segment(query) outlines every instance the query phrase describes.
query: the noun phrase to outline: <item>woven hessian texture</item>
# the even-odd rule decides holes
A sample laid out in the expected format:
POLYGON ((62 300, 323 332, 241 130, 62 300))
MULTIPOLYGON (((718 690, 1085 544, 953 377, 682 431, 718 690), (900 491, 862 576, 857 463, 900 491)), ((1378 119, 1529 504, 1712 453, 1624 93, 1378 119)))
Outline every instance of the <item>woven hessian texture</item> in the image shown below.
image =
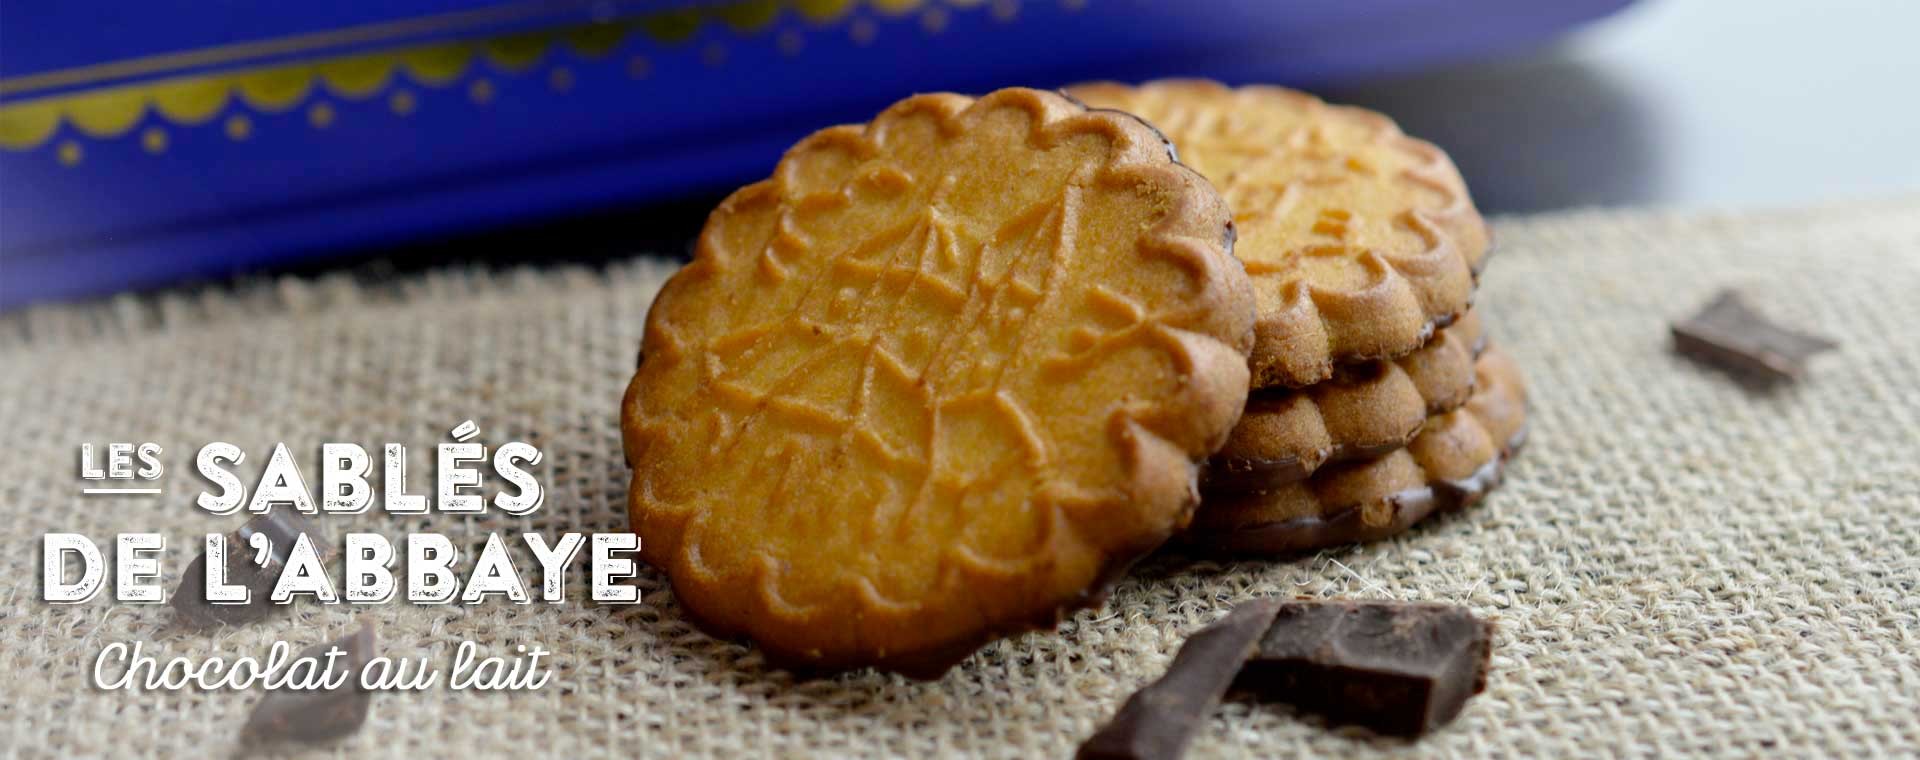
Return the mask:
POLYGON ((1282 562, 1188 563, 1161 557, 1136 570, 1101 608, 1079 612, 1057 630, 993 644, 935 683, 864 673, 806 682, 766 668, 750 646, 711 639, 689 625, 660 574, 643 574, 641 605, 594 607, 575 566, 564 605, 326 606, 306 601, 266 623, 211 633, 174 630, 168 608, 110 602, 57 607, 40 601, 40 535, 73 530, 109 546, 116 531, 163 531, 170 588, 207 533, 237 525, 194 507, 193 452, 210 440, 241 445, 249 483, 276 441, 286 441, 316 487, 320 442, 407 443, 419 492, 447 430, 472 417, 486 443, 525 440, 542 447, 546 506, 532 518, 365 515, 324 519, 328 533, 442 531, 472 551, 489 531, 623 530, 625 477, 615 416, 650 296, 672 265, 638 260, 602 271, 440 272, 368 288, 341 277, 41 309, 0 318, 0 424, 11 447, 0 466, 0 578, 0 748, 27 756, 229 754, 255 692, 100 692, 87 685, 92 659, 108 642, 141 640, 160 657, 263 654, 275 639, 306 645, 364 618, 377 622, 383 654, 446 658, 463 638, 496 655, 533 642, 554 651, 554 681, 541 691, 380 693, 361 733, 320 753, 392 757, 525 755, 646 757, 1065 756, 1142 683, 1159 675, 1184 637, 1251 596, 1381 597, 1462 602, 1499 625, 1489 686, 1451 726, 1414 744, 1335 729, 1281 707, 1229 702, 1198 732, 1193 756, 1672 756, 1913 756, 1920 748, 1920 200, 1758 215, 1578 213, 1502 221, 1481 297, 1495 337, 1528 371, 1533 401, 1531 442, 1486 503, 1386 542, 1282 562), (1728 285, 1742 289, 1762 311, 1841 341, 1799 385, 1763 392, 1673 354, 1666 327, 1728 285), (150 440, 167 447, 163 498, 82 497, 76 472, 78 444, 150 440))

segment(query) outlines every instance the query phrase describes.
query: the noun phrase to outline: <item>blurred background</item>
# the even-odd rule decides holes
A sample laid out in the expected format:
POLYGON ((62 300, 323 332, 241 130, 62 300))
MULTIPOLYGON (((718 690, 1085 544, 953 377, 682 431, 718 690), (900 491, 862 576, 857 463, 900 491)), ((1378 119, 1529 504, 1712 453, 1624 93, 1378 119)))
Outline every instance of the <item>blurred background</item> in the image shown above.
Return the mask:
POLYGON ((345 1, 318 7, 156 0, 103 13, 86 5, 0 0, 0 309, 181 285, 219 287, 257 277, 345 270, 370 278, 445 263, 599 262, 640 253, 683 254, 709 208, 735 186, 765 176, 785 145, 822 125, 859 120, 911 91, 1193 76, 1287 84, 1383 111, 1454 155, 1484 212, 1527 213, 1586 206, 1787 207, 1920 191, 1919 3, 1641 0, 1319 0, 808 0, 487 2, 483 0, 345 1))

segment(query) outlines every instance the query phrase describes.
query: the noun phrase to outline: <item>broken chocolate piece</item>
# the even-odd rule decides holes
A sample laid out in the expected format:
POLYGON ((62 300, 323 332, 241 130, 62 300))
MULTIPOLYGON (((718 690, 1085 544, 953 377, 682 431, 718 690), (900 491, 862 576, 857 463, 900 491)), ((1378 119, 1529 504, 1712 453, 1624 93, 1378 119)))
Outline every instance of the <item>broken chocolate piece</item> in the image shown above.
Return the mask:
POLYGON ((1418 736, 1454 719, 1471 696, 1484 690, 1493 627, 1462 607, 1444 604, 1385 601, 1291 602, 1282 606, 1234 685, 1264 699, 1287 703, 1341 723, 1362 725, 1384 734, 1418 736))
POLYGON ((1278 600, 1257 600, 1240 605, 1221 620, 1192 636, 1183 644, 1165 675, 1132 695, 1108 725, 1093 735, 1080 747, 1076 758, 1174 758, 1182 753, 1196 731, 1219 702, 1279 609, 1278 600))
POLYGON ((366 620, 355 632, 336 640, 319 643, 304 650, 288 662, 288 669, 303 660, 315 660, 320 673, 327 669, 328 651, 338 648, 343 653, 334 658, 331 673, 346 673, 345 679, 332 689, 298 689, 288 688, 269 690, 255 705, 242 731, 242 741, 249 743, 269 743, 277 741, 320 742, 335 739, 351 734, 363 724, 369 712, 371 693, 361 687, 362 671, 374 656, 375 635, 372 623, 366 620))
POLYGON ((1808 359, 1815 354, 1836 348, 1838 344, 1825 338, 1780 327, 1751 309, 1734 290, 1722 292, 1696 316, 1671 326, 1676 349, 1683 354, 1732 370, 1772 380, 1791 380, 1803 376, 1808 359))
POLYGON ((334 550, 311 521, 297 509, 283 506, 252 518, 226 537, 226 576, 228 581, 249 588, 248 603, 213 603, 206 600, 205 579, 206 556, 204 552, 189 564, 168 603, 176 610, 176 619, 195 627, 209 627, 217 624, 240 625, 259 620, 286 606, 273 603, 269 598, 298 536, 305 534, 323 562, 330 559, 334 550), (256 533, 267 537, 270 547, 265 565, 254 564, 255 551, 249 542, 256 533))

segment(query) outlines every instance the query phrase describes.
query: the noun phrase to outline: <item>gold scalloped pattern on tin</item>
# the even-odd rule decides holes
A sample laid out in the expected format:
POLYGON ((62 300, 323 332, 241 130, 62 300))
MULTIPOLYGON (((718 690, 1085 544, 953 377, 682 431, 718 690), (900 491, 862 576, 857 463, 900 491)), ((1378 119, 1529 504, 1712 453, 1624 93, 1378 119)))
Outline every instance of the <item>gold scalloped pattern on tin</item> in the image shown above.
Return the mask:
MULTIPOLYGON (((563 47, 579 62, 600 60, 632 38, 670 46, 688 41, 709 25, 720 24, 741 36, 758 35, 781 20, 791 6, 795 24, 837 23, 867 5, 883 16, 897 16, 931 4, 929 0, 739 0, 496 35, 419 43, 345 54, 322 54, 288 63, 261 65, 246 57, 221 58, 217 48, 189 52, 240 67, 210 72, 173 75, 128 83, 117 83, 0 103, 0 150, 26 151, 42 146, 66 124, 81 135, 98 139, 118 138, 148 120, 183 128, 203 124, 242 103, 261 113, 278 113, 299 108, 321 91, 353 101, 384 95, 396 81, 435 89, 456 85, 475 61, 483 59, 502 74, 525 73, 563 47)), ((16 82, 37 89, 31 81, 73 72, 61 71, 0 80, 0 93, 16 82)), ((248 47, 295 45, 294 39, 249 40, 248 47)), ((402 19, 395 25, 417 25, 431 19, 402 19)), ((357 28, 331 32, 378 33, 377 29, 357 28)), ((948 1, 956 9, 973 3, 948 1)))
POLYGON ((1256 387, 1309 385, 1330 378, 1337 363, 1401 356, 1423 344, 1436 327, 1447 324, 1471 304, 1476 273, 1488 248, 1489 235, 1456 168, 1439 148, 1406 135, 1386 116, 1359 108, 1330 105, 1299 91, 1261 86, 1230 89, 1208 80, 1164 80, 1136 86, 1097 83, 1068 88, 1068 94, 1094 106, 1129 111, 1157 125, 1177 146, 1181 159, 1214 182, 1233 209, 1241 238, 1235 249, 1254 279, 1259 312, 1252 363, 1256 387))
POLYGON ((1088 603, 1117 572, 1183 526, 1191 515, 1196 464, 1221 443, 1245 402, 1253 309, 1248 279, 1230 252, 1230 212, 1202 178, 1174 162, 1163 138, 1133 116, 1087 109, 1057 94, 1011 88, 975 100, 945 93, 897 102, 868 125, 826 128, 789 149, 771 179, 735 191, 709 218, 691 263, 664 285, 649 313, 640 366, 623 402, 623 441, 634 473, 628 508, 647 560, 666 571, 689 614, 718 635, 745 634, 783 664, 826 670, 871 665, 923 676, 938 674, 992 636, 1054 623, 1063 610, 1088 603))

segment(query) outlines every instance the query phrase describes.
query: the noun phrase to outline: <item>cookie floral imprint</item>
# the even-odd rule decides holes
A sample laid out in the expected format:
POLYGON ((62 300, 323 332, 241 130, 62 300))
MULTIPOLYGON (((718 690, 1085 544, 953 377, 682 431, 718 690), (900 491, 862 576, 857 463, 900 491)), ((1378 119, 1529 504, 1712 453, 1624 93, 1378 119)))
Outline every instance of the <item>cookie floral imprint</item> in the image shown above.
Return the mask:
POLYGON ((1305 386, 1329 378, 1336 363, 1398 356, 1418 348, 1435 328, 1453 321, 1471 302, 1476 272, 1487 251, 1489 236, 1457 171, 1441 149, 1405 135, 1388 117, 1364 109, 1329 105, 1305 93, 1274 87, 1228 88, 1210 81, 1166 80, 1137 86, 1099 83, 1070 88, 1067 93, 1091 105, 1130 111, 1155 124, 1173 140, 1183 161, 1214 181, 1233 209, 1241 237, 1236 249, 1254 280, 1259 316, 1252 360, 1255 386, 1305 386))
POLYGON ((1203 179, 1173 161, 1163 137, 1132 116, 1087 109, 1056 94, 1014 88, 973 99, 946 93, 898 102, 867 125, 826 128, 789 149, 770 179, 734 192, 709 218, 691 263, 664 285, 649 313, 641 363, 623 401, 623 438, 633 475, 628 506, 646 561, 666 571, 689 614, 718 635, 746 634, 778 662, 819 670, 874 665, 925 677, 938 674, 992 636, 1055 623, 1062 610, 1089 603, 1118 571, 1183 526, 1192 513, 1195 464, 1221 443, 1245 403, 1253 310, 1249 282, 1232 255, 1230 213, 1203 179))

